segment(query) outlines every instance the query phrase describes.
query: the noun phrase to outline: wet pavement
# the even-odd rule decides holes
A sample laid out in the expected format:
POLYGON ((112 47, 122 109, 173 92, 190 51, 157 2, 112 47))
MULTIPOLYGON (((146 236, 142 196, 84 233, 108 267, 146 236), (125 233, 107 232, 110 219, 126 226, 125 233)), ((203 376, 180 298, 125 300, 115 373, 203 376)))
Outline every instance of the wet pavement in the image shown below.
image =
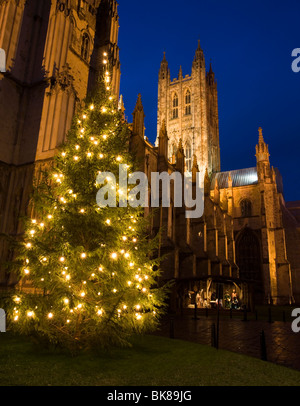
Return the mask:
POLYGON ((217 312, 212 313, 208 315, 203 312, 197 315, 197 319, 192 311, 189 314, 168 316, 162 321, 160 330, 156 334, 173 338, 190 341, 206 345, 213 345, 218 341, 218 348, 231 351, 266 360, 281 365, 295 369, 300 370, 300 333, 294 333, 291 328, 291 321, 263 321, 247 318, 241 313, 239 317, 228 318, 230 317, 219 316, 219 329, 217 312), (218 329, 219 331, 219 340, 216 339, 218 329))

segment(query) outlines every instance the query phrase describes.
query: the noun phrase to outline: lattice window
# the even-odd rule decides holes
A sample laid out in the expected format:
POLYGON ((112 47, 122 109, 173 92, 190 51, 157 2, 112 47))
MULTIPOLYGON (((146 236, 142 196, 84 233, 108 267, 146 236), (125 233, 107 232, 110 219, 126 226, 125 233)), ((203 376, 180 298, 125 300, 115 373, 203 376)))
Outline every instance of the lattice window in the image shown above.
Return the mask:
POLYGON ((253 281, 260 281, 261 277, 261 266, 260 247, 259 240, 251 229, 245 229, 240 237, 237 241, 236 259, 240 274, 240 278, 253 281))
POLYGON ((185 94, 185 115, 187 115, 191 114, 191 94, 189 89, 188 89, 185 94))
POLYGON ((178 118, 178 104, 179 106, 178 96, 176 92, 173 96, 172 101, 172 118, 174 119, 178 118))
POLYGON ((250 200, 248 199, 244 199, 240 202, 241 212, 241 216, 244 217, 250 217, 252 214, 252 204, 250 200))

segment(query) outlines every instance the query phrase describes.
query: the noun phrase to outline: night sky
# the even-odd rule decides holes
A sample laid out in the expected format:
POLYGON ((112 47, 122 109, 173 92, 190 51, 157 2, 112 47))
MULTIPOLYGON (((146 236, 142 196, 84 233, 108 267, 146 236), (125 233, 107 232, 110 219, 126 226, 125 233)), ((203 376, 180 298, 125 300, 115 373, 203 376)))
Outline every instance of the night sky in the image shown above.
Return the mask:
POLYGON ((221 171, 251 167, 256 165, 255 149, 258 139, 258 127, 262 126, 265 141, 269 146, 271 165, 278 168, 283 176, 285 201, 300 200, 300 179, 299 175, 300 157, 300 73, 294 73, 291 68, 293 59, 291 53, 294 48, 300 48, 300 0, 250 0, 205 0, 159 0, 119 0, 120 31, 119 36, 121 67, 121 94, 123 95, 128 121, 132 123, 132 116, 138 93, 141 93, 146 116, 145 120, 146 134, 150 141, 154 143, 156 136, 158 71, 165 50, 171 73, 171 80, 178 76, 180 64, 183 70, 183 76, 191 73, 192 63, 199 38, 205 57, 207 70, 211 61, 218 85, 221 159, 221 171))

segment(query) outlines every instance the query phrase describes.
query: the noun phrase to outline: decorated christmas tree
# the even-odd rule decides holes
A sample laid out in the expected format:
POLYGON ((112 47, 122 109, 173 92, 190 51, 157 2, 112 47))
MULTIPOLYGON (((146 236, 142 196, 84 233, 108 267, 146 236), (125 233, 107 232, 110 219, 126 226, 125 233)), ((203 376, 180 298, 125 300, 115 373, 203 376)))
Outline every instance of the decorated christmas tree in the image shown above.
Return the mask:
POLYGON ((128 177, 137 169, 129 150, 130 131, 117 106, 117 101, 110 91, 110 73, 107 69, 96 91, 86 101, 84 106, 74 119, 65 144, 60 147, 50 167, 37 173, 32 202, 34 217, 26 220, 25 231, 18 258, 14 263, 21 280, 12 298, 12 306, 8 315, 10 324, 15 331, 36 336, 45 340, 71 349, 122 344, 128 344, 132 335, 150 331, 156 327, 163 308, 166 293, 165 288, 158 286, 159 271, 158 261, 155 257, 157 239, 150 239, 148 235, 148 223, 144 216, 144 209, 128 204, 128 194, 132 186, 125 190, 119 185, 120 166, 128 177), (109 202, 109 196, 115 196, 115 204, 105 205, 105 199, 109 202), (30 290, 22 288, 26 281, 30 283, 30 290), (95 198, 101 194, 100 204, 95 198), (108 172, 113 175, 102 177, 108 172))

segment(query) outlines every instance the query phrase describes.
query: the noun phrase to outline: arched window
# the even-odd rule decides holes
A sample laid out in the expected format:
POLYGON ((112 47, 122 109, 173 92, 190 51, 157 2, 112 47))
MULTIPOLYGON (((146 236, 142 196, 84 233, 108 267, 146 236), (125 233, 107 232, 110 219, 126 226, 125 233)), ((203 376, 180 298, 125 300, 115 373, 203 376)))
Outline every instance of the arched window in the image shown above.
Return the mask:
POLYGON ((178 100, 178 96, 176 92, 173 96, 172 101, 172 118, 174 119, 178 118, 178 107, 179 103, 178 100))
POLYGON ((84 33, 82 37, 81 52, 81 57, 85 60, 87 61, 89 56, 89 53, 90 41, 89 37, 87 33, 84 33))
POLYGON ((188 89, 185 94, 185 115, 187 115, 191 114, 191 94, 189 89, 188 89))
POLYGON ((185 155, 186 171, 191 172, 192 168, 192 151, 190 143, 189 142, 186 144, 185 155))
POLYGON ((260 247, 259 240, 255 234, 250 228, 246 228, 238 238, 237 240, 236 261, 239 268, 240 276, 241 279, 245 279, 251 281, 261 281, 261 266, 260 247))
POLYGON ((250 200, 248 199, 244 199, 240 202, 241 212, 241 216, 244 217, 250 217, 252 214, 252 205, 250 200))

